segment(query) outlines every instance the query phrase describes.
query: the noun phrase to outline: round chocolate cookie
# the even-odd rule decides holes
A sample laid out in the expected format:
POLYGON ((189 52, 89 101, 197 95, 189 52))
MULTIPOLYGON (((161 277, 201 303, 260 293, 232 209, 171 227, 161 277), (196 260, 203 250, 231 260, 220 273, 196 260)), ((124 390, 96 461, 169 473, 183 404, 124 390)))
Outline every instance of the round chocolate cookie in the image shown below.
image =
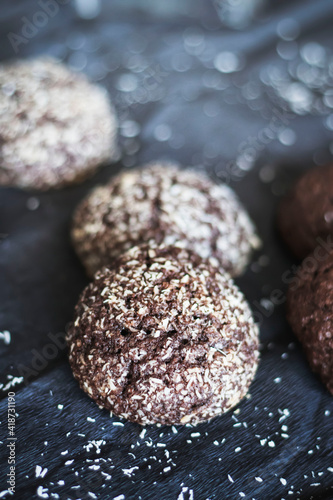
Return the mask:
POLYGON ((280 232, 287 245, 298 258, 302 259, 314 250, 320 241, 333 237, 333 166, 325 166, 323 167, 316 167, 309 170, 298 180, 289 194, 280 204, 278 215, 278 224, 280 232))
POLYGON ((313 371, 319 374, 329 391, 333 394, 333 279, 333 254, 322 254, 321 261, 312 256, 307 257, 308 264, 300 267, 300 271, 289 288, 287 300, 287 318, 295 334, 302 344, 308 360, 313 371), (310 257, 312 264, 312 270, 310 270, 310 257))
POLYGON ((50 58, 38 58, 0 66, 0 184, 29 189, 40 189, 59 188, 68 184, 80 181, 93 174, 100 164, 114 158, 116 151, 116 141, 117 121, 105 90, 88 82, 84 75, 71 72, 65 66, 50 58))
POLYGON ((192 252, 178 247, 144 247, 135 247, 118 260, 113 268, 104 268, 97 273, 94 280, 83 292, 76 307, 75 319, 68 332, 69 357, 72 370, 82 389, 102 407, 106 408, 116 415, 141 424, 193 424, 210 419, 226 411, 238 403, 245 395, 256 371, 258 360, 258 331, 244 297, 228 276, 192 252))
POLYGON ((259 245, 260 241, 256 235, 253 225, 234 192, 225 185, 216 185, 203 175, 190 170, 180 170, 173 165, 166 163, 152 163, 145 168, 118 175, 107 185, 95 188, 92 192, 79 206, 75 212, 72 231, 72 239, 77 253, 91 276, 101 267, 110 263, 131 247, 154 240, 159 244, 172 245, 179 242, 198 253, 203 258, 214 257, 232 276, 239 275, 248 263, 252 250, 259 245))

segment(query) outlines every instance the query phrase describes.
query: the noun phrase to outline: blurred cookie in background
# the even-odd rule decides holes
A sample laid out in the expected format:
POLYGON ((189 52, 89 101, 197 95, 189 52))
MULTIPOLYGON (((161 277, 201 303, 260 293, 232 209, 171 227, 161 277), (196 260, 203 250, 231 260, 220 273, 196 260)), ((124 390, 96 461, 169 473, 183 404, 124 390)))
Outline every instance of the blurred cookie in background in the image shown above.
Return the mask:
POLYGON ((311 169, 301 176, 289 193, 281 202, 278 213, 278 227, 283 239, 286 244, 296 257, 302 259, 315 250, 315 249, 322 240, 328 244, 333 236, 333 165, 326 166, 319 166, 311 169))
POLYGON ((333 396, 333 255, 322 251, 320 259, 313 254, 307 257, 289 288, 287 299, 287 319, 297 337, 302 344, 305 353, 313 371, 319 374, 324 383, 333 396))
POLYGON ((89 82, 84 75, 72 72, 63 64, 51 58, 41 57, 35 59, 18 61, 0 66, 0 185, 11 186, 27 189, 46 190, 52 188, 58 188, 81 181, 93 174, 101 164, 111 161, 117 156, 116 138, 117 134, 117 119, 106 90, 89 82))

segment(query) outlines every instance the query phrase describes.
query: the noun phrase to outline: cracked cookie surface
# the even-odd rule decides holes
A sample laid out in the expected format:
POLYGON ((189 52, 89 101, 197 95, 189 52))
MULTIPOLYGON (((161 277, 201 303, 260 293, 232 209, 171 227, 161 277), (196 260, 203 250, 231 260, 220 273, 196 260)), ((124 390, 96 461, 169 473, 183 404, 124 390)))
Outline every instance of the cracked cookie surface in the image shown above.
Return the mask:
POLYGON ((210 419, 230 409, 244 397, 255 374, 258 361, 258 330, 245 299, 228 275, 190 251, 174 246, 169 247, 145 245, 131 249, 111 268, 105 268, 97 273, 93 282, 83 291, 75 311, 75 318, 68 333, 69 357, 73 373, 82 388, 97 404, 110 410, 116 415, 141 424, 193 424, 210 419))
POLYGON ((75 249, 91 277, 101 266, 108 265, 131 247, 153 240, 160 244, 172 245, 180 243, 194 251, 204 258, 212 258, 233 276, 241 274, 248 263, 253 249, 260 245, 260 241, 256 234, 252 222, 233 191, 227 185, 215 184, 202 174, 189 169, 181 170, 172 164, 157 162, 148 165, 144 168, 121 174, 112 179, 109 184, 95 188, 78 207, 74 216, 72 230, 72 238, 75 249))

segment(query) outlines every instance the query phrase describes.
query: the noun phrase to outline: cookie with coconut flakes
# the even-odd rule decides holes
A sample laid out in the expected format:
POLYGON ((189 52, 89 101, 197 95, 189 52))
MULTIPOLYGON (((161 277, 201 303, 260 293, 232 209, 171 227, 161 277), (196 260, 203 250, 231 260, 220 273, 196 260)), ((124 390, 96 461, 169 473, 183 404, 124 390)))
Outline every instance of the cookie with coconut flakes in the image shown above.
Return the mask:
POLYGON ((52 188, 60 188, 66 185, 79 182, 92 175, 99 165, 116 157, 116 142, 117 120, 106 91, 88 81, 84 75, 72 72, 64 65, 51 58, 43 57, 29 60, 21 60, 0 66, 0 185, 20 187, 26 189, 46 190, 52 188))
POLYGON ((312 370, 319 375, 329 391, 333 396, 333 316, 332 312, 333 294, 333 254, 326 254, 320 260, 311 254, 312 264, 311 269, 304 264, 304 269, 297 279, 297 285, 291 283, 287 297, 287 319, 293 331, 301 343, 306 356, 312 370))
POLYGON ((212 257, 234 277, 243 272, 250 259, 253 249, 258 247, 260 243, 253 224, 234 192, 227 185, 217 185, 202 174, 189 169, 183 171, 171 163, 157 162, 148 165, 144 168, 122 173, 111 180, 109 184, 95 188, 78 207, 74 215, 72 230, 72 240, 77 253, 90 276, 103 266, 108 265, 131 247, 155 240, 159 244, 173 245, 177 242, 193 250, 204 258, 212 257))
POLYGON ((333 165, 327 165, 325 166, 317 166, 306 171, 297 181, 289 193, 281 202, 279 208, 277 221, 281 236, 289 248, 299 259, 303 259, 317 248, 323 240, 328 243, 332 240, 333 234, 333 211, 332 207, 333 197, 333 165))
POLYGON ((211 419, 235 406, 245 395, 255 374, 258 362, 258 330, 253 321, 249 307, 243 296, 227 274, 189 250, 173 246, 169 247, 144 245, 132 249, 120 259, 113 268, 104 268, 97 273, 94 280, 83 292, 76 307, 74 321, 68 332, 69 358, 74 375, 82 388, 100 407, 104 407, 118 416, 144 425, 158 423, 169 425, 190 423, 194 424, 211 419))

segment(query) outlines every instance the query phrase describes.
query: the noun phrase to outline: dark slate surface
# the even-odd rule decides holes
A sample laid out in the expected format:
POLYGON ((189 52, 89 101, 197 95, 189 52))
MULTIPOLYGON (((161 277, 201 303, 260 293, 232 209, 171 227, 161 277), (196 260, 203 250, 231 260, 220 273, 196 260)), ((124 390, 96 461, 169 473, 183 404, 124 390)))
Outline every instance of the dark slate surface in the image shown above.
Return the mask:
POLYGON ((16 498, 185 500, 264 499, 333 499, 333 399, 312 373, 284 319, 283 298, 294 263, 280 243, 274 228, 274 214, 279 197, 302 169, 331 160, 333 120, 332 88, 333 84, 332 33, 333 3, 329 0, 264 3, 254 22, 236 31, 219 20, 215 7, 225 16, 228 2, 190 1, 103 1, 101 14, 91 20, 80 19, 72 3, 62 1, 58 11, 19 45, 16 56, 7 33, 22 35, 26 19, 32 20, 41 9, 40 2, 6 1, 1 2, 0 56, 2 60, 42 53, 57 55, 107 87, 120 115, 122 156, 118 164, 104 168, 93 180, 79 186, 44 194, 22 192, 12 189, 0 189, 0 331, 12 333, 9 345, 1 334, 1 493, 7 489, 7 392, 16 392, 16 498), (265 245, 244 277, 238 280, 261 325, 262 356, 258 374, 250 390, 251 396, 240 404, 236 411, 194 428, 147 427, 145 434, 139 426, 122 422, 99 410, 79 388, 71 375, 62 341, 66 325, 71 319, 74 304, 87 279, 70 246, 68 233, 71 214, 78 201, 95 185, 121 170, 158 157, 173 159, 185 165, 200 165, 216 179, 226 179, 240 196, 257 224, 265 245), (271 291, 279 289, 281 305, 275 307, 270 300, 271 291))

